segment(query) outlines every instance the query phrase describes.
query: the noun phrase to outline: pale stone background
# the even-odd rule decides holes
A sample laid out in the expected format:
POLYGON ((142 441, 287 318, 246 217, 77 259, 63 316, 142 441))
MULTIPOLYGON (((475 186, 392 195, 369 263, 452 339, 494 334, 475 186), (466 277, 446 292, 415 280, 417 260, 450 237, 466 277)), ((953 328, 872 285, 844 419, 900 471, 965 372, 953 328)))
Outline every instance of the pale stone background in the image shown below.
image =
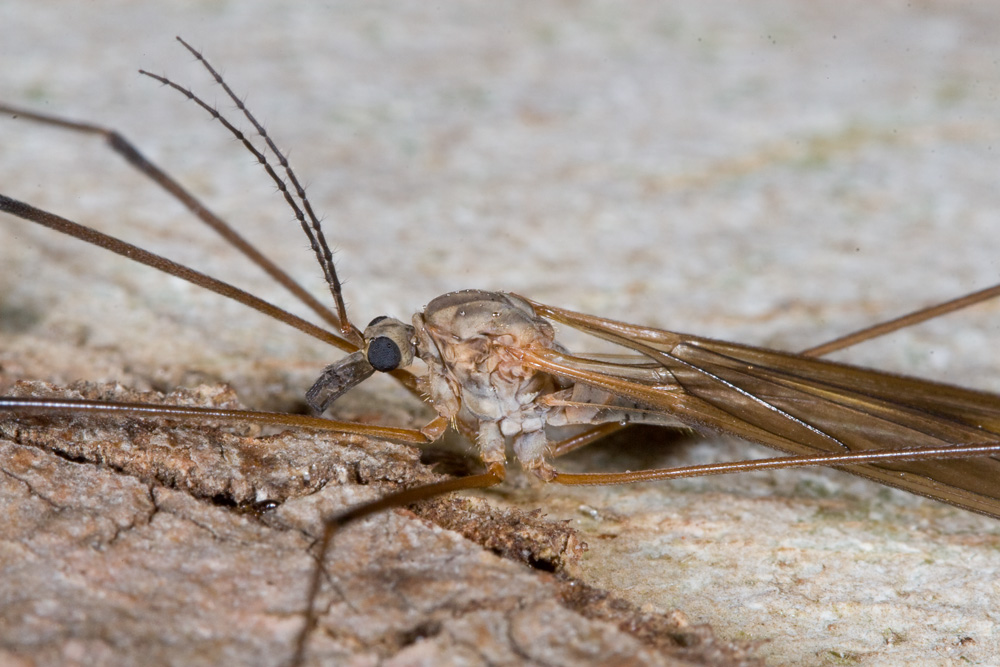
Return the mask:
MULTIPOLYGON (((503 289, 610 317, 789 349, 802 348, 879 319, 996 282, 1000 243, 997 141, 1000 137, 1000 12, 987 3, 655 3, 463 4, 192 2, 164 4, 7 2, 0 11, 0 100, 118 128, 322 294, 318 271, 271 185, 225 133, 181 97, 134 73, 138 67, 166 73, 227 109, 231 107, 172 39, 178 33, 205 50, 288 150, 334 240, 355 318, 363 323, 383 311, 404 317, 439 293, 466 287, 503 289)), ((724 638, 759 641, 754 652, 772 664, 991 664, 1000 650, 1000 523, 828 471, 802 471, 618 489, 520 488, 487 496, 569 519, 591 546, 579 576, 653 611, 680 609, 724 638)), ((0 219, 0 360, 4 378, 116 381, 143 388, 226 380, 250 406, 275 409, 290 405, 331 355, 303 337, 181 283, 9 218, 0 219)), ((4 118, 0 126, 0 190, 180 259, 278 302, 285 297, 243 262, 228 263, 222 246, 94 141, 4 118)), ((1000 391, 996 306, 985 306, 839 356, 854 362, 1000 391)), ((710 442, 669 454, 602 451, 578 458, 578 465, 634 467, 747 456, 744 444, 710 442)), ((380 384, 343 409, 367 415, 398 412, 380 384)))

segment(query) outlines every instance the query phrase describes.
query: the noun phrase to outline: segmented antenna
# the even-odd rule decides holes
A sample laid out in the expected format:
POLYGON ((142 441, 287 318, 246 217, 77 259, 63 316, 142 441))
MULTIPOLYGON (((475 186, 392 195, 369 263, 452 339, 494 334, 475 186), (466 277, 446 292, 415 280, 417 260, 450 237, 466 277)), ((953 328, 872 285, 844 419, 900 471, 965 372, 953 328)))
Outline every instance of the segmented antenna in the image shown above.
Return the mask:
POLYGON ((305 190, 295 175, 287 159, 252 113, 201 53, 178 36, 177 40, 193 55, 212 76, 255 129, 256 133, 264 140, 291 183, 302 206, 297 203, 286 183, 276 172, 263 151, 257 149, 244 134, 214 107, 208 104, 190 90, 163 76, 139 69, 140 74, 147 76, 179 92, 197 104, 219 122, 251 152, 273 181, 292 210, 307 238, 327 281, 337 309, 342 334, 360 346, 364 344, 361 332, 352 324, 347 315, 340 281, 336 272, 332 254, 318 219, 307 197, 305 190))

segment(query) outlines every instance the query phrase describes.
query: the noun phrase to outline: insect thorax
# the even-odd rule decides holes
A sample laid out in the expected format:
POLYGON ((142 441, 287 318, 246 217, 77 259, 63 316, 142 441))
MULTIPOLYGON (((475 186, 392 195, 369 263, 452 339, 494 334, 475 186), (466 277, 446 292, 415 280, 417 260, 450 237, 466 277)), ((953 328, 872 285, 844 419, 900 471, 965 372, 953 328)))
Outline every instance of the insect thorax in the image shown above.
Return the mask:
POLYGON ((467 290, 443 295, 431 301, 422 313, 415 314, 413 321, 417 342, 417 354, 427 363, 426 389, 440 414, 455 421, 463 433, 477 440, 484 463, 504 462, 505 458, 505 438, 513 436, 515 454, 525 468, 544 474, 546 407, 536 402, 537 397, 557 390, 553 378, 521 363, 515 351, 532 347, 555 347, 554 330, 548 321, 536 315, 527 302, 508 294, 475 290, 467 290))

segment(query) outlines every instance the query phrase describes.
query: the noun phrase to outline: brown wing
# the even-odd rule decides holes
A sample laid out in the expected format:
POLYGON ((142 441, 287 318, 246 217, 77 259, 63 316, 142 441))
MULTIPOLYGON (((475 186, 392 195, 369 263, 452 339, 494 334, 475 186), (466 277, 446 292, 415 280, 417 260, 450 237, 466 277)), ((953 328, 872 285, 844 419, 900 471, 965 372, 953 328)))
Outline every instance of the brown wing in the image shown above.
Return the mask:
MULTIPOLYGON (((531 350, 525 361, 542 370, 589 384, 667 412, 691 426, 717 430, 795 454, 840 453, 982 443, 1000 441, 1000 396, 803 356, 627 324, 531 302, 539 314, 632 349, 661 364, 671 379, 665 383, 614 375, 614 365, 608 364, 608 374, 595 370, 595 363, 551 350, 531 350)), ((886 484, 1000 518, 1000 459, 993 456, 963 459, 842 466, 846 470, 886 484)))

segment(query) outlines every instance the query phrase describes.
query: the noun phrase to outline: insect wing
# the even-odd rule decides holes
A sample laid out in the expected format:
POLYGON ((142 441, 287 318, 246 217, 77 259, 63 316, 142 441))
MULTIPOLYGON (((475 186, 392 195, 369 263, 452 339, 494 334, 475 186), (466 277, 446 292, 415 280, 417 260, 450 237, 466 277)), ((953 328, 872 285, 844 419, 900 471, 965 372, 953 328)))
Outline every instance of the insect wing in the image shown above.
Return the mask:
MULTIPOLYGON (((547 350, 531 350, 525 361, 546 372, 566 376, 670 413, 688 425, 724 432, 798 455, 858 452, 994 442, 1000 440, 1000 396, 798 355, 642 327, 573 312, 531 302, 539 314, 636 351, 661 364, 672 377, 672 386, 616 376, 613 363, 598 371, 599 362, 589 359, 577 365, 573 356, 547 350)), ((841 466, 845 470, 899 488, 1000 518, 1000 460, 992 456, 963 459, 898 462, 841 466)))

